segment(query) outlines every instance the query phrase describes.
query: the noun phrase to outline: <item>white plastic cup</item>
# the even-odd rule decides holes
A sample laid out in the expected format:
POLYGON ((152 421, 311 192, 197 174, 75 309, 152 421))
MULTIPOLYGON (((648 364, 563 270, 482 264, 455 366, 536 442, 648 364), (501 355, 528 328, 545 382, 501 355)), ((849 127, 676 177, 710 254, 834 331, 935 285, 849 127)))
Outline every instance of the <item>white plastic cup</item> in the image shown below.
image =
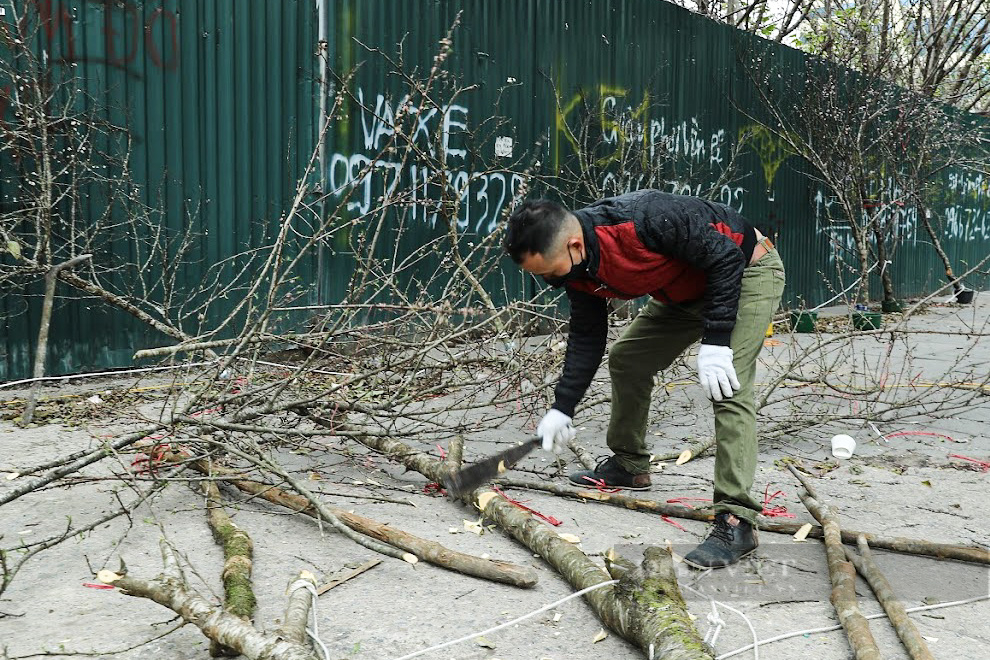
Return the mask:
POLYGON ((832 455, 837 458, 844 459, 850 458, 854 453, 856 446, 856 442, 854 438, 846 434, 837 434, 831 438, 832 451, 832 455))

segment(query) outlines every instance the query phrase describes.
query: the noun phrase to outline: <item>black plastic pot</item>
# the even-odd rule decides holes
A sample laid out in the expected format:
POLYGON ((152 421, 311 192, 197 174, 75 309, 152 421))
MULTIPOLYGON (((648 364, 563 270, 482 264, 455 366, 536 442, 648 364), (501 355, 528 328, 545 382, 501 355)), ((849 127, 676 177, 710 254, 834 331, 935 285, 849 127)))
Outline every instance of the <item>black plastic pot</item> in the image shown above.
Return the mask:
POLYGON ((975 291, 968 289, 963 289, 955 293, 955 302, 962 304, 969 304, 973 302, 975 291))

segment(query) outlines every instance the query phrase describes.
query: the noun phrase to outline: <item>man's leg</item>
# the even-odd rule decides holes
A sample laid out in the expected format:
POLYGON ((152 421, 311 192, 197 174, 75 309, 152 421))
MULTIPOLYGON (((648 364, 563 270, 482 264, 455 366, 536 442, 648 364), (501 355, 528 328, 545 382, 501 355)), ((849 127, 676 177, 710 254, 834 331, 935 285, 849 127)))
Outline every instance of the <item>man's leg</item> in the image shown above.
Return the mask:
POLYGON ((651 299, 609 351, 609 368, 612 392, 611 413, 607 436, 607 443, 620 467, 633 474, 649 473, 649 454, 645 439, 655 374, 670 365, 678 355, 700 337, 702 331, 701 304, 697 303, 681 306, 666 306, 651 299))
POLYGON ((715 416, 716 458, 714 481, 714 501, 716 513, 728 512, 752 524, 762 509, 760 502, 752 494, 758 451, 756 428, 755 385, 757 359, 764 342, 766 330, 779 304, 784 285, 783 265, 776 251, 772 250, 744 271, 738 315, 731 339, 734 366, 741 388, 729 399, 713 403, 715 416))
POLYGON ((715 415, 716 453, 714 484, 715 521, 706 540, 683 558, 686 563, 701 568, 715 568, 727 566, 754 551, 758 545, 755 527, 756 517, 763 508, 752 494, 758 450, 754 388, 757 357, 763 345, 766 330, 778 306, 784 285, 784 270, 778 254, 772 250, 744 270, 739 310, 730 342, 733 350, 733 363, 741 388, 729 399, 713 403, 715 415))

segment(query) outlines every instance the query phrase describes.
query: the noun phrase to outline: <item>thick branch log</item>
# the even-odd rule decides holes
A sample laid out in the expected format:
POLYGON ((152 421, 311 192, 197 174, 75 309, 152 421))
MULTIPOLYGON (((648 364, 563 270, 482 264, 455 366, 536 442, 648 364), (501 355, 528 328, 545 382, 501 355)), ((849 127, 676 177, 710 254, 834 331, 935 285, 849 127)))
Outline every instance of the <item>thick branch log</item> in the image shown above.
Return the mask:
POLYGON ((251 660, 319 660, 309 649, 275 635, 262 633, 241 619, 210 603, 189 588, 175 570, 168 568, 177 564, 172 552, 163 539, 161 547, 166 570, 155 580, 145 580, 128 575, 120 576, 115 575, 104 581, 117 587, 127 594, 149 599, 171 610, 200 629, 207 637, 221 645, 235 650, 251 660))
MULTIPOLYGON (((425 561, 441 567, 490 580, 523 587, 533 587, 539 578, 533 569, 502 561, 483 559, 449 549, 438 543, 420 538, 374 520, 329 505, 325 505, 341 522, 356 531, 408 552, 425 561)), ((244 479, 230 479, 230 483, 244 491, 261 497, 271 502, 317 519, 320 514, 307 498, 289 493, 270 485, 244 479)), ((237 475, 234 471, 213 467, 213 474, 226 477, 237 475)), ((199 461, 192 465, 201 472, 208 468, 199 461)))
POLYGON ((847 558, 868 583, 887 614, 892 625, 908 652, 912 660, 935 660, 924 639, 908 616, 903 605, 888 581, 875 563, 869 546, 864 536, 860 536, 857 543, 860 553, 858 554, 850 548, 845 548, 847 558))
POLYGON ((699 457, 712 450, 715 445, 715 438, 712 436, 688 446, 681 450, 653 457, 651 462, 659 462, 679 459, 684 453, 684 451, 689 451, 690 455, 685 462, 699 457))
MULTIPOLYGON (((406 467, 423 475, 428 479, 437 483, 443 483, 443 477, 446 473, 447 466, 424 452, 413 449, 406 444, 388 437, 358 434, 350 437, 373 450, 385 454, 390 458, 398 461, 406 467)), ((312 412, 307 412, 307 416, 317 424, 335 433, 341 430, 352 430, 345 424, 335 423, 312 412)))
POLYGON ((596 466, 596 462, 592 456, 587 451, 584 447, 579 444, 573 439, 572 439, 567 442, 568 448, 572 451, 585 469, 594 470, 596 466))
MULTIPOLYGON (((978 547, 936 543, 925 540, 902 537, 888 537, 852 530, 841 530, 841 539, 844 544, 855 545, 859 536, 864 536, 872 547, 902 553, 990 565, 990 550, 978 547)), ((761 531, 788 534, 795 534, 801 527, 801 523, 773 523, 760 521, 758 526, 761 531)), ((822 527, 815 526, 808 535, 809 538, 824 538, 822 527)))
POLYGON ((583 500, 592 500, 632 510, 647 511, 662 515, 706 522, 713 520, 713 511, 709 508, 702 508, 694 509, 681 505, 671 504, 614 493, 609 493, 596 490, 587 490, 546 482, 541 482, 530 480, 499 478, 494 482, 511 488, 523 488, 548 492, 558 495, 583 500))
MULTIPOLYGON (((208 523, 216 542, 222 546, 224 554, 224 565, 221 577, 224 589, 224 610, 248 622, 252 620, 257 602, 253 591, 251 578, 253 565, 253 544, 248 534, 237 526, 223 508, 220 492, 214 481, 203 481, 202 486, 207 502, 207 513, 208 523)), ((212 641, 210 651, 212 657, 237 655, 236 651, 221 646, 212 641)))
POLYGON ((464 436, 460 435, 456 435, 450 442, 448 446, 447 455, 445 462, 447 470, 453 472, 460 469, 463 462, 464 436))
POLYGON ((831 507, 822 505, 816 499, 801 491, 799 496, 812 515, 823 525, 827 563, 832 587, 830 598, 857 660, 882 660, 866 619, 861 613, 856 600, 855 585, 855 568, 845 559, 837 513, 831 507))
MULTIPOLYGON (((583 500, 592 500, 632 510, 647 511, 667 516, 705 522, 709 522, 714 518, 710 508, 692 508, 619 494, 584 490, 552 483, 529 480, 499 478, 496 483, 510 487, 532 489, 583 500)), ((936 543, 925 540, 902 537, 889 537, 852 530, 840 530, 843 544, 855 545, 859 536, 865 536, 871 547, 908 554, 990 565, 990 550, 978 547, 936 543)), ((757 526, 762 531, 792 535, 802 527, 802 523, 758 521, 757 526)), ((823 538, 824 534, 821 526, 813 526, 808 538, 823 538)))
MULTIPOLYGON (((624 575, 618 586, 598 588, 584 596, 605 625, 649 654, 653 650, 652 657, 668 660, 711 660, 711 655, 706 650, 687 614, 671 566, 664 564, 663 555, 670 561, 669 553, 651 547, 642 567, 624 575)), ((576 591, 608 581, 609 576, 575 545, 563 539, 553 530, 493 492, 479 494, 475 502, 486 517, 491 519, 515 539, 539 555, 559 572, 576 591)))
POLYGON ((308 571, 303 570, 299 575, 288 587, 289 595, 282 624, 279 629, 281 636, 290 641, 303 646, 308 646, 306 630, 313 600, 316 595, 316 577, 308 571))

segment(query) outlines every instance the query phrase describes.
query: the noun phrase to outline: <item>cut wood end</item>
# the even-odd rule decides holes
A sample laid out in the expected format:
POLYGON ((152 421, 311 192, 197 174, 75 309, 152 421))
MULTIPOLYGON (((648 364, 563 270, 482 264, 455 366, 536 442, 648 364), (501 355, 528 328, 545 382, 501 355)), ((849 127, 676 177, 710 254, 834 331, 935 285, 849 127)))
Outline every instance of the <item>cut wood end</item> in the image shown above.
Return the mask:
POLYGON ((804 541, 807 537, 813 526, 809 523, 803 525, 799 529, 793 536, 794 541, 799 542, 804 541))
POLYGON ((19 477, 20 473, 16 472, 12 472, 8 474, 7 473, 6 478, 8 480, 13 480, 19 477))
POLYGON ((116 581, 122 578, 122 576, 112 571, 106 569, 102 569, 97 574, 97 579, 101 582, 107 584, 112 584, 116 581))
POLYGON ((305 569, 300 571, 299 578, 305 580, 313 582, 315 585, 316 581, 316 576, 312 573, 305 569))
POLYGON ((573 534, 563 533, 558 536, 563 540, 572 543, 576 544, 580 542, 580 537, 573 534))
POLYGON ((691 460, 693 456, 693 452, 689 449, 684 449, 676 460, 675 464, 679 466, 684 464, 691 460))
POLYGON ((499 461, 497 468, 497 472, 498 474, 502 474, 507 471, 504 461, 499 461))
POLYGON ((404 561, 410 564, 414 564, 418 563, 419 559, 414 555, 410 553, 403 553, 402 558, 404 561))
POLYGON ((596 643, 600 642, 604 640, 608 637, 608 633, 604 629, 600 629, 600 630, 595 636, 592 641, 592 643, 596 643))
POLYGON ((479 510, 484 511, 489 503, 493 498, 497 497, 496 493, 492 491, 487 491, 480 494, 477 500, 477 506, 479 510))

